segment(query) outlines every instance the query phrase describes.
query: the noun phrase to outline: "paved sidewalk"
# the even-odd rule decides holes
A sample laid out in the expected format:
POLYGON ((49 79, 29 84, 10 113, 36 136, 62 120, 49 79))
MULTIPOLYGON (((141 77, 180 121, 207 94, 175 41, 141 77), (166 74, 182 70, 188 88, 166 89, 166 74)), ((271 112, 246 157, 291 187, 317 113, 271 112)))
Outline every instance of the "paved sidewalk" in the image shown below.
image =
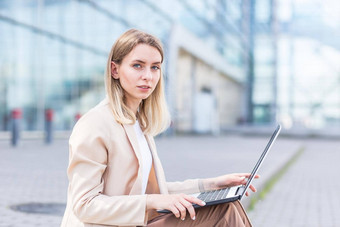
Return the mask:
MULTIPOLYGON (((27 140, 20 143, 18 147, 14 148, 10 146, 8 141, 0 141, 0 178, 1 182, 0 189, 0 227, 19 227, 23 226, 27 227, 46 226, 52 227, 60 225, 62 213, 50 214, 35 214, 13 211, 10 207, 14 205, 29 203, 52 203, 65 205, 66 199, 67 183, 66 171, 68 159, 68 149, 67 140, 55 140, 52 145, 45 145, 39 140, 27 140)), ((160 157, 163 163, 166 174, 169 181, 201 177, 210 177, 226 173, 237 172, 247 172, 251 170, 268 141, 269 137, 259 137, 226 135, 217 137, 205 136, 195 136, 161 137, 156 140, 160 157)), ((291 157, 305 142, 297 140, 290 140, 278 138, 260 171, 261 177, 255 184, 258 188, 291 157)), ((252 214, 255 226, 262 221, 261 217, 264 213, 252 214)), ((268 202, 273 200, 268 196, 268 202)), ((246 199, 243 203, 247 203, 246 199)))
POLYGON ((66 172, 68 155, 67 152, 67 141, 57 141, 51 146, 44 145, 42 141, 23 141, 18 147, 14 148, 9 145, 9 142, 1 141, 0 146, 0 179, 1 183, 0 188, 0 227, 37 227, 35 226, 48 227, 60 226, 61 217, 53 215, 31 214, 14 211, 9 208, 9 206, 34 202, 45 203, 65 203, 66 196, 67 182, 66 172))
POLYGON ((300 227, 335 227, 340 226, 340 197, 339 190, 340 186, 339 175, 340 165, 339 167, 340 155, 340 141, 326 141, 311 140, 305 142, 305 151, 295 164, 291 167, 278 183, 274 186, 272 190, 262 202, 258 203, 253 212, 249 213, 250 218, 253 222, 255 226, 268 227, 285 227, 289 226, 300 227))

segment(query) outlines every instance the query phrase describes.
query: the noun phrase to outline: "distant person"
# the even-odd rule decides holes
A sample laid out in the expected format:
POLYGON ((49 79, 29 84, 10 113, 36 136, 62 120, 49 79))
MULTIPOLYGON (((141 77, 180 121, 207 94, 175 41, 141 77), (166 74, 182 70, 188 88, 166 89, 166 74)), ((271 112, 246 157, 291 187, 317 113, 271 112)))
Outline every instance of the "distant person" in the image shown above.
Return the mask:
MULTIPOLYGON (((249 174, 232 174, 220 176, 215 178, 187 180, 183 182, 166 182, 162 166, 157 154, 153 137, 163 131, 168 127, 170 120, 164 96, 164 81, 162 73, 163 49, 160 42, 156 37, 138 30, 130 29, 120 36, 113 46, 108 58, 106 74, 106 87, 107 97, 87 113, 81 117, 74 127, 69 143, 69 156, 68 177, 69 181, 67 206, 61 226, 65 227, 96 226, 198 226, 251 226, 248 217, 239 201, 225 204, 205 207, 203 201, 185 194, 244 184, 249 174), (156 209, 167 209, 173 213, 167 214, 158 214, 156 209), (204 207, 194 210, 193 203, 204 207)), ((251 186, 251 190, 255 191, 255 187, 251 186)))

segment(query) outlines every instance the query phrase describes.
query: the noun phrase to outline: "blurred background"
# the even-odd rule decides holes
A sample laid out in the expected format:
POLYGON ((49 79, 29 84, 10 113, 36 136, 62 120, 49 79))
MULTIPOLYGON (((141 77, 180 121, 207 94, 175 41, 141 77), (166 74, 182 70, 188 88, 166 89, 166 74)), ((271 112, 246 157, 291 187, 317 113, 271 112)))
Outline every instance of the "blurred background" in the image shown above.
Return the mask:
POLYGON ((68 182, 66 171, 68 164, 68 137, 73 126, 81 116, 105 97, 104 76, 107 58, 111 47, 120 34, 133 27, 156 35, 164 44, 165 54, 164 71, 166 96, 172 116, 172 125, 164 134, 170 135, 155 138, 168 181, 207 177, 226 173, 251 171, 277 123, 282 125, 283 129, 270 154, 260 171, 261 177, 255 184, 259 192, 242 202, 247 209, 254 226, 268 227, 307 226, 340 226, 340 203, 338 174, 340 154, 340 1, 329 0, 0 0, 0 211, 0 227, 19 226, 60 226, 66 202, 68 182))
POLYGON ((196 1, 190 0, 132 0, 126 1, 108 0, 0 0, 0 130, 3 136, 11 130, 11 118, 20 118, 21 131, 38 132, 44 131, 48 118, 53 119, 53 129, 57 131, 70 131, 77 119, 105 96, 104 73, 107 57, 114 41, 123 32, 132 27, 152 33, 161 39, 164 45, 166 56, 164 67, 165 85, 173 122, 170 132, 180 132, 215 133, 241 126, 263 126, 281 123, 285 129, 313 130, 325 130, 340 134, 340 83, 340 2, 333 0, 203 0, 196 1))

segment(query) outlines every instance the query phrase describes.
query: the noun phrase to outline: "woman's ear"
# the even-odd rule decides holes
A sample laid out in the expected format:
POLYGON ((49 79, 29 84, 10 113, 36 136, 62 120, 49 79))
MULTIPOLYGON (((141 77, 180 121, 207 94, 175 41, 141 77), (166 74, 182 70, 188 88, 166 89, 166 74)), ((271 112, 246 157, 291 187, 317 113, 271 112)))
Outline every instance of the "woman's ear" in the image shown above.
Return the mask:
POLYGON ((118 70, 118 64, 114 63, 116 62, 111 61, 111 76, 115 79, 119 79, 118 70))

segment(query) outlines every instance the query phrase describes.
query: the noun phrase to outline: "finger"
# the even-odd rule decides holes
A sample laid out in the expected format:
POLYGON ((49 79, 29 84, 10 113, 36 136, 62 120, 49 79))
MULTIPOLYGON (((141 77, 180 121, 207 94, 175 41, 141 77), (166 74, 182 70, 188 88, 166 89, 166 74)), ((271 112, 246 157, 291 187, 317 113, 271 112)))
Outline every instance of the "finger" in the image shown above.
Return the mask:
POLYGON ((237 175, 235 179, 235 183, 241 184, 245 184, 247 181, 249 177, 248 174, 240 174, 238 175, 237 175))
POLYGON ((249 188, 254 192, 256 192, 257 191, 255 187, 252 185, 250 185, 249 188))
POLYGON ((196 204, 200 206, 205 206, 206 204, 205 202, 195 197, 191 196, 187 196, 186 199, 188 201, 192 203, 196 204))
POLYGON ((180 217, 180 213, 178 209, 174 206, 169 210, 176 216, 174 217, 179 218, 180 217))
POLYGON ((192 220, 195 220, 195 216, 196 216, 194 207, 192 206, 192 202, 188 201, 184 199, 182 202, 182 203, 186 208, 189 213, 192 220))
MULTIPOLYGON (((252 175, 249 173, 238 173, 240 174, 235 174, 240 177, 244 177, 248 178, 252 175)), ((260 175, 257 174, 257 176, 256 174, 254 178, 260 178, 260 175)))
POLYGON ((242 178, 241 176, 241 184, 244 184, 244 186, 247 182, 248 180, 249 179, 243 176, 242 178))
POLYGON ((247 178, 252 174, 248 173, 239 173, 235 174, 236 176, 241 177, 247 177, 247 178))
POLYGON ((179 211, 181 220, 185 220, 186 214, 186 209, 181 202, 177 202, 175 205, 178 210, 179 211))

